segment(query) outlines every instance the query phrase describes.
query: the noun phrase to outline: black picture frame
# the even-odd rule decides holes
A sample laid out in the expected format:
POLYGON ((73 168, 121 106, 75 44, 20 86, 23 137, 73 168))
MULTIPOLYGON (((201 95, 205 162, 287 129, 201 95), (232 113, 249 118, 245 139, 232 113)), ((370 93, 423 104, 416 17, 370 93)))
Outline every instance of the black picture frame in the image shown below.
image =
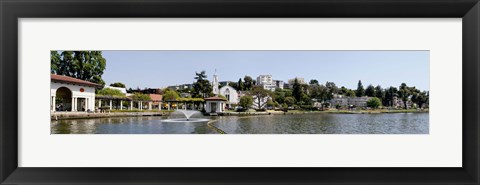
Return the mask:
POLYGON ((1 184, 374 184, 480 184, 479 159, 479 124, 478 120, 479 94, 480 30, 480 5, 478 0, 304 0, 222 0, 119 0, 115 1, 75 0, 0 0, 0 29, 1 27, 0 46, 0 105, 0 178, 1 184), (321 17, 326 18, 440 18, 462 18, 463 59, 462 64, 463 92, 463 129, 463 167, 459 168, 72 168, 34 168, 18 167, 18 131, 17 127, 18 103, 18 18, 56 18, 58 17, 72 18, 187 17, 218 18, 254 18, 258 17, 279 18, 321 17))

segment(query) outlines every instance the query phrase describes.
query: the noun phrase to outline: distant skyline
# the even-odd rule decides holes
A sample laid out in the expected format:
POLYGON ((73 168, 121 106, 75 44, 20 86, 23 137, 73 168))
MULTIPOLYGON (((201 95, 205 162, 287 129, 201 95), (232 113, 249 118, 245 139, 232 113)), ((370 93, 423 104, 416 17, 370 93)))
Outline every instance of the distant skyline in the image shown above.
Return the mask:
POLYGON ((355 90, 360 79, 365 89, 369 84, 380 85, 384 88, 391 86, 398 87, 402 82, 422 90, 429 90, 429 51, 218 51, 212 50, 206 51, 200 50, 198 51, 103 51, 103 55, 107 62, 106 69, 102 77, 107 85, 117 82, 122 82, 129 88, 162 88, 172 85, 186 84, 194 82, 195 72, 205 71, 211 82, 215 69, 220 81, 231 81, 235 82, 247 75, 255 79, 259 75, 272 75, 274 80, 282 80, 287 83, 289 79, 297 77, 304 78, 307 83, 312 79, 316 79, 322 84, 328 81, 333 82, 339 87, 344 86, 355 90))

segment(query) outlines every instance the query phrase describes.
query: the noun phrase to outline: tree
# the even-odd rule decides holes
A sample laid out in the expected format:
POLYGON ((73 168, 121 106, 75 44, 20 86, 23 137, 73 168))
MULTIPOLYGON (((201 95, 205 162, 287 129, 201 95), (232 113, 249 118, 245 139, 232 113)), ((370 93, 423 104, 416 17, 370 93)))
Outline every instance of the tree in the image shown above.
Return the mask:
POLYGON ((381 105, 381 100, 379 98, 375 97, 371 98, 367 101, 367 106, 371 108, 375 109, 381 106, 382 104, 381 105))
POLYGON ((310 80, 309 84, 312 85, 319 85, 319 84, 318 80, 314 79, 310 80))
POLYGON ((124 95, 120 90, 116 89, 107 88, 103 88, 103 89, 97 91, 96 94, 101 95, 108 96, 112 96, 125 97, 125 93, 124 95))
POLYGON ((253 104, 253 97, 248 95, 244 95, 246 96, 242 96, 239 101, 239 106, 243 107, 244 110, 246 110, 252 106, 253 104))
POLYGON ((147 101, 152 99, 151 98, 149 95, 140 93, 135 93, 132 95, 132 99, 135 100, 147 101))
POLYGON ((293 96, 296 100, 297 101, 301 101, 302 95, 303 97, 303 92, 301 84, 299 83, 297 78, 294 79, 293 88, 293 93, 292 91, 293 96))
POLYGON ((293 106, 295 103, 295 98, 291 96, 287 97, 285 99, 285 104, 287 104, 289 106, 293 106))
POLYGON ((203 98, 207 97, 211 95, 213 89, 208 79, 207 81, 207 76, 205 71, 201 71, 200 73, 196 72, 196 77, 193 78, 197 81, 193 83, 193 96, 197 98, 203 98))
POLYGON ((423 108, 426 103, 428 102, 429 98, 428 93, 426 91, 420 92, 418 89, 412 96, 412 102, 416 103, 419 107, 419 108, 423 108))
POLYGON ((357 86, 356 95, 358 97, 366 96, 365 95, 365 90, 362 84, 361 80, 360 79, 357 86))
POLYGON ((270 99, 269 99, 266 104, 268 109, 268 107, 275 107, 275 102, 270 99))
POLYGON ((57 71, 59 71, 59 68, 61 64, 61 59, 60 54, 56 51, 51 51, 51 72, 52 74, 56 74, 57 71))
POLYGON ((376 92, 375 93, 375 88, 374 86, 370 84, 371 85, 368 85, 366 90, 365 91, 365 95, 369 97, 374 97, 376 92))
POLYGON ((125 84, 121 83, 122 82, 118 82, 110 84, 110 86, 115 87, 126 88, 125 84))
POLYGON ((393 103, 394 97, 398 97, 398 89, 396 87, 392 87, 392 86, 387 89, 385 89, 384 103, 384 105, 391 106, 393 106, 393 103))
POLYGON ((327 100, 331 100, 333 98, 334 94, 338 93, 338 91, 339 91, 337 86, 336 86, 334 82, 329 82, 327 81, 325 85, 325 86, 328 90, 327 95, 327 100))
POLYGON ((250 95, 253 96, 256 101, 253 103, 256 103, 257 107, 260 109, 266 105, 267 101, 262 101, 269 96, 271 92, 269 90, 265 90, 263 87, 259 86, 254 86, 250 92, 250 95))
POLYGON ((59 55, 57 51, 53 51, 51 54, 51 74, 63 75, 99 84, 104 85, 105 83, 101 77, 102 76, 106 66, 106 59, 102 55, 102 51, 64 51, 59 55))
POLYGON ((241 78, 239 78, 237 85, 238 83, 238 90, 241 91, 245 90, 245 85, 241 78))
POLYGON ((351 97, 356 97, 356 95, 355 91, 351 90, 350 88, 347 92, 346 96, 351 97))
POLYGON ((238 86, 238 83, 236 82, 229 82, 229 84, 228 85, 237 90, 240 90, 238 86))
POLYGON ((165 100, 173 101, 179 99, 180 97, 180 95, 175 90, 169 89, 167 88, 164 92, 162 96, 163 96, 162 99, 165 100))
POLYGON ((375 88, 375 92, 374 96, 380 99, 383 99, 385 95, 385 93, 380 85, 377 85, 375 88))
POLYGON ((273 100, 282 104, 283 103, 284 103, 286 95, 285 97, 285 93, 284 90, 277 88, 272 94, 272 96, 273 100))
POLYGON ((342 86, 339 91, 339 94, 346 95, 347 95, 347 94, 349 90, 349 89, 343 86, 342 86))
POLYGON ((253 79, 252 78, 252 77, 246 75, 244 78, 244 87, 245 89, 243 90, 251 90, 255 84, 253 79))
POLYGON ((408 101, 411 94, 412 94, 411 92, 411 88, 409 87, 404 83, 402 83, 399 88, 398 94, 399 98, 401 98, 403 102, 404 106, 404 109, 407 109, 407 101, 408 101))

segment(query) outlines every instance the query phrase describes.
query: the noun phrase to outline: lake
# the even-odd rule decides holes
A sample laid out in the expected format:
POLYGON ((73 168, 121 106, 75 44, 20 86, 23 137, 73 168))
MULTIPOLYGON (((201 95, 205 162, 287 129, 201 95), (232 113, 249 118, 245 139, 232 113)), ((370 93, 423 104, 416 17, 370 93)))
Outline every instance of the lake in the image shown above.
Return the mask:
POLYGON ((429 134, 429 113, 423 113, 354 114, 312 113, 312 114, 271 115, 255 116, 233 116, 201 117, 212 119, 210 126, 205 122, 186 123, 184 122, 163 122, 169 118, 156 116, 146 117, 126 117, 87 119, 61 120, 52 120, 51 125, 51 133, 54 134, 218 134, 217 128, 229 134, 429 134))

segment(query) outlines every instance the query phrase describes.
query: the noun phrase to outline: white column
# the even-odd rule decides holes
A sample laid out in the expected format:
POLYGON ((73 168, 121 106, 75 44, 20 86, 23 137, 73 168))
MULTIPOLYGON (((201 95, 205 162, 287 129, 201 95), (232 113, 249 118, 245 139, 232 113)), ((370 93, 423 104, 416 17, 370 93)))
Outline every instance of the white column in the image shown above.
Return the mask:
POLYGON ((71 111, 74 112, 75 110, 75 99, 76 98, 72 97, 71 107, 71 111))
POLYGON ((130 101, 130 110, 133 110, 133 101, 130 101))
POLYGON ((171 106, 170 102, 168 102, 168 106, 167 109, 170 110, 170 106, 171 106))
POLYGON ((140 101, 139 100, 138 105, 140 110, 142 110, 142 102, 140 101))
POLYGON ((152 110, 152 102, 150 100, 148 103, 148 110, 152 110))
POLYGON ((55 98, 56 100, 55 96, 52 96, 52 111, 56 111, 56 105, 55 98))
POLYGON ((101 108, 101 101, 103 100, 99 99, 98 106, 98 108, 101 108))
POLYGON ((84 104, 84 108, 85 110, 83 111, 87 112, 88 110, 88 102, 89 98, 85 98, 84 101, 85 101, 84 104))
POLYGON ((176 110, 180 109, 179 108, 179 102, 177 102, 176 105, 176 110))
POLYGON ((159 109, 161 112, 162 108, 162 102, 159 102, 159 109))
POLYGON ((123 100, 120 100, 120 110, 123 110, 123 100))
POLYGON ((112 100, 110 100, 109 103, 109 109, 112 110, 112 100))

